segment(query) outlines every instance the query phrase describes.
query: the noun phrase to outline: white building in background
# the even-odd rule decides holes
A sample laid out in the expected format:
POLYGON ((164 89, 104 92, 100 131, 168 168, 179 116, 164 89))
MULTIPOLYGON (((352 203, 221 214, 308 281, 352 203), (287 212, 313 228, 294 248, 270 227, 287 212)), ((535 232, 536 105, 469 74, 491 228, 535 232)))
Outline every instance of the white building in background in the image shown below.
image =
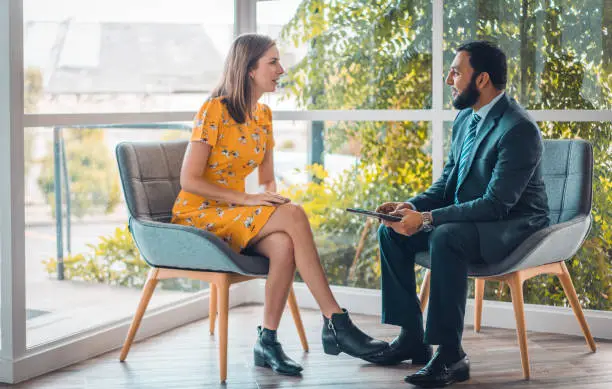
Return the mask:
MULTIPOLYGON (((38 113, 116 112, 195 110, 216 84, 222 70, 224 58, 233 39, 234 27, 234 1, 188 0, 103 0, 24 0, 24 67, 40 69, 43 79, 43 96, 38 107, 38 113)), ((283 26, 293 15, 300 0, 262 3, 262 7, 274 7, 274 13, 262 12, 258 22, 258 31, 277 38, 283 26)), ((291 67, 306 51, 302 48, 283 47, 282 60, 285 67, 291 67)), ((283 108, 294 109, 296 104, 287 101, 283 108)))

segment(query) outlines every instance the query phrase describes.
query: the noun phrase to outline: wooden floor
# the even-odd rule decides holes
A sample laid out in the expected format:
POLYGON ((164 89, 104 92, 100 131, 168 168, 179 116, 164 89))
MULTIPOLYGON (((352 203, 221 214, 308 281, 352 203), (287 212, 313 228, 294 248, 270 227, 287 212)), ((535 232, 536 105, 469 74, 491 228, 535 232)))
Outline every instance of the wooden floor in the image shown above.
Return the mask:
MULTIPOLYGON (((312 388, 331 389, 410 388, 403 381, 404 376, 417 370, 408 363, 393 367, 378 367, 344 355, 328 356, 323 353, 320 336, 322 319, 317 311, 303 310, 302 314, 311 348, 309 353, 303 353, 290 316, 286 311, 279 333, 279 337, 289 355, 302 364, 305 369, 302 378, 278 376, 269 369, 254 367, 252 359, 252 348, 256 335, 256 326, 261 320, 261 306, 242 306, 231 310, 229 319, 228 382, 224 385, 218 384, 218 365, 217 338, 208 335, 208 320, 196 322, 135 344, 124 364, 118 361, 118 350, 23 383, 11 388, 79 389, 150 388, 154 389, 235 388, 243 389, 270 388, 312 388)), ((460 388, 494 388, 499 389, 522 388, 612 388, 612 341, 598 340, 598 351, 594 354, 589 352, 583 338, 551 334, 528 333, 532 372, 532 380, 523 381, 515 330, 484 328, 480 334, 475 334, 469 326, 464 334, 464 347, 471 359, 473 376, 470 381, 454 386, 460 388)), ((379 324, 379 317, 354 315, 353 319, 365 332, 388 341, 395 336, 398 328, 379 324)))

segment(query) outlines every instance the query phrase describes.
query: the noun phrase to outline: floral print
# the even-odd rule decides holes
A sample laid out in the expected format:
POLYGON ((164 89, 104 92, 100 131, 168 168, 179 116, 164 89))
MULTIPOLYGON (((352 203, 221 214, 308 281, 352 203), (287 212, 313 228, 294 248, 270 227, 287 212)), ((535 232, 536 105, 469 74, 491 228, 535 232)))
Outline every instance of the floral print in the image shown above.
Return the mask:
MULTIPOLYGON (((205 102, 195 118, 191 138, 191 142, 205 142, 212 147, 203 178, 218 186, 244 192, 246 177, 262 163, 266 150, 272 150, 274 145, 270 108, 259 103, 252 119, 242 124, 236 123, 231 117, 221 98, 214 98, 205 102)), ((211 232, 218 236, 238 253, 247 247, 250 240, 259 233, 276 208, 269 206, 244 206, 226 203, 202 197, 182 190, 174 203, 172 223, 194 226, 211 232)))

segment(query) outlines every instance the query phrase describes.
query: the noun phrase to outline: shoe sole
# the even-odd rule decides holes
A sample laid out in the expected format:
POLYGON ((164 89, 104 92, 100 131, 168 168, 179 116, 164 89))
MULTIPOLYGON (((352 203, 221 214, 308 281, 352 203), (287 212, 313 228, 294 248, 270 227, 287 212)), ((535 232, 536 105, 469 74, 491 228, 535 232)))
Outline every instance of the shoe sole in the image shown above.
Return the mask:
POLYGON ((395 366, 400 364, 406 361, 411 361, 411 365, 416 366, 422 366, 426 365, 429 361, 430 360, 424 361, 417 361, 409 359, 405 359, 397 361, 396 360, 387 362, 375 361, 376 360, 367 359, 367 357, 362 357, 360 358, 366 360, 366 361, 379 366, 395 366))
POLYGON ((333 346, 328 346, 326 347, 324 343, 323 349, 325 354, 337 356, 341 353, 344 353, 352 357, 362 359, 368 361, 366 362, 375 363, 370 361, 369 361, 365 358, 367 358, 372 355, 379 352, 380 351, 376 351, 372 353, 368 354, 360 355, 356 355, 342 350, 337 346, 331 345, 333 346))
POLYGON ((415 383, 408 381, 410 380, 405 380, 405 382, 409 383, 416 386, 417 387, 428 389, 435 388, 441 388, 449 386, 455 383, 463 382, 469 380, 470 376, 469 371, 467 373, 455 378, 455 379, 449 382, 443 384, 433 383, 415 383))
POLYGON ((424 359, 414 358, 406 358, 399 360, 395 359, 390 361, 382 361, 374 359, 364 359, 369 362, 380 366, 392 366, 400 364, 405 361, 411 361, 411 365, 426 365, 432 357, 432 355, 430 355, 424 359))

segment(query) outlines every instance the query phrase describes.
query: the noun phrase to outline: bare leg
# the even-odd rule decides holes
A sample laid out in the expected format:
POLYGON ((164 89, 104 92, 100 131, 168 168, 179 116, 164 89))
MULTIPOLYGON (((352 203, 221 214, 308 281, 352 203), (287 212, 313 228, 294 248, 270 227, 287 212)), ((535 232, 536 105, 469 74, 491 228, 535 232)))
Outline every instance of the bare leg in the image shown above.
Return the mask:
POLYGON ((276 331, 278 327, 291 287, 296 268, 294 258, 293 242, 289 235, 282 232, 275 232, 252 244, 251 249, 269 258, 269 270, 266 284, 263 329, 258 329, 258 338, 253 350, 255 366, 264 367, 271 367, 273 371, 291 376, 299 375, 303 368, 284 353, 278 340, 276 331))
MULTIPOLYGON (((259 233, 252 241, 254 246, 269 235, 280 232, 287 234, 292 239, 295 263, 301 276, 316 300, 324 316, 330 318, 333 313, 341 313, 342 311, 335 299, 329 287, 327 279, 321 264, 307 216, 302 207, 295 204, 290 203, 279 206, 259 233)), ((285 291, 285 300, 287 291, 285 291)))
POLYGON ((287 233, 277 232, 269 235, 260 240, 252 246, 253 250, 260 254, 269 258, 269 271, 266 283, 265 292, 264 315, 263 326, 268 329, 277 330, 283 311, 286 304, 288 295, 295 273, 296 268, 294 258, 293 242, 287 233))

